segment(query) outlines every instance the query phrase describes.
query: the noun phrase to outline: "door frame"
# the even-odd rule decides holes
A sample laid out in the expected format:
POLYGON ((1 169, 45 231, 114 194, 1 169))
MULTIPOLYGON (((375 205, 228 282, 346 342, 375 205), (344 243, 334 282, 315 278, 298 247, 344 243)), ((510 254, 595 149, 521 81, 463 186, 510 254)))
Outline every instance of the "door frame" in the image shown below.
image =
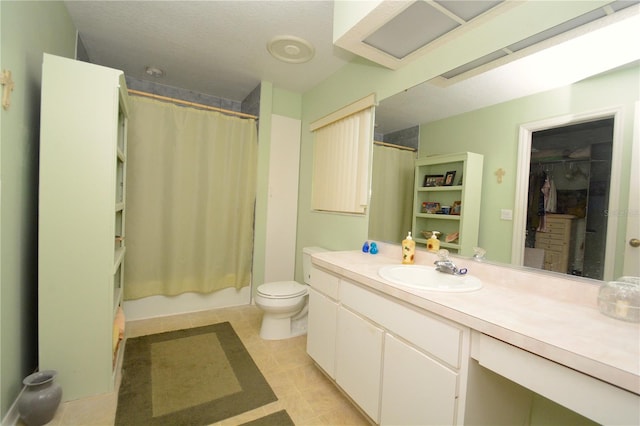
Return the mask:
POLYGON ((627 218, 626 236, 624 244, 625 250, 623 270, 623 274, 627 276, 640 276, 640 266, 638 263, 639 248, 630 246, 630 240, 633 238, 640 238, 640 203, 638 191, 633 189, 640 187, 640 101, 636 101, 634 111, 634 121, 631 166, 630 170, 629 201, 628 207, 625 213, 627 218))
MULTIPOLYGON (((523 266, 526 231, 527 207, 532 138, 533 132, 608 118, 614 118, 611 167, 608 211, 615 211, 619 208, 622 156, 622 107, 613 107, 577 114, 569 114, 523 124, 519 127, 519 141, 518 150, 515 200, 514 205, 511 265, 523 266)), ((610 214, 607 218, 607 231, 605 251, 605 261, 603 275, 603 280, 613 280, 613 275, 618 228, 618 215, 610 214)))

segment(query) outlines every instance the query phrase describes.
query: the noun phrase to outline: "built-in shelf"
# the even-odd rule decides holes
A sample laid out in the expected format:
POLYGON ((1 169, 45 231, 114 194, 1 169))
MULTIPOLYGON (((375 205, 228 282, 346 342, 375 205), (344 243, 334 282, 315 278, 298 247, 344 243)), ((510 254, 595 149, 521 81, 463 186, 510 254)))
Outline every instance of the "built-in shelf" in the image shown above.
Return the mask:
POLYGON ((114 323, 123 299, 125 255, 125 213, 127 110, 127 92, 124 74, 120 71, 80 61, 45 54, 43 61, 41 98, 38 269, 38 325, 39 369, 56 369, 65 401, 111 392, 114 388, 118 364, 124 345, 117 345, 114 353, 114 323))
POLYGON ((415 188, 412 221, 412 232, 417 243, 426 245, 427 240, 420 237, 423 231, 439 231, 440 247, 468 256, 473 255, 473 247, 477 246, 479 223, 480 197, 482 180, 483 156, 475 153, 459 153, 425 157, 416 159, 415 176, 415 188), (425 213, 423 204, 432 205, 437 202, 440 206, 447 206, 453 210, 453 206, 459 204, 459 214, 425 213), (452 185, 424 186, 429 183, 425 176, 441 176, 440 181, 444 181, 447 175, 453 175, 452 185), (458 233, 458 238, 452 242, 445 242, 445 236, 458 233))

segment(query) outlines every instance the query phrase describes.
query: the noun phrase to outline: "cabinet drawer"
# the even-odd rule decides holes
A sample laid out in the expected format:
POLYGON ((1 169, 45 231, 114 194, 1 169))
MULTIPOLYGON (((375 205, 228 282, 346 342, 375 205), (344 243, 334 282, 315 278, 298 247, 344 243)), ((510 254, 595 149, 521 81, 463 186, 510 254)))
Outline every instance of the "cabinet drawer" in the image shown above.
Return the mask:
POLYGON ((539 248, 544 249, 550 251, 562 252, 566 246, 566 244, 555 241, 551 241, 549 242, 536 242, 535 247, 535 248, 539 248))
POLYGON ((424 351, 428 352, 437 358, 455 368, 460 368, 461 341, 463 329, 443 319, 438 319, 426 313, 416 311, 408 307, 384 298, 347 281, 341 280, 340 285, 340 300, 342 304, 367 317, 389 331, 405 339, 424 351))
POLYGON ((551 220, 547 220, 546 225, 547 229, 551 232, 558 233, 563 233, 567 226, 568 225, 564 222, 555 221, 551 220))
POLYGON ((562 233, 555 233, 549 232, 543 233, 540 232, 536 233, 536 241, 562 241, 565 239, 565 235, 562 233))
POLYGON ((317 268, 312 266, 310 273, 309 281, 309 285, 314 288, 321 293, 337 301, 338 295, 338 288, 339 278, 336 276, 317 268))

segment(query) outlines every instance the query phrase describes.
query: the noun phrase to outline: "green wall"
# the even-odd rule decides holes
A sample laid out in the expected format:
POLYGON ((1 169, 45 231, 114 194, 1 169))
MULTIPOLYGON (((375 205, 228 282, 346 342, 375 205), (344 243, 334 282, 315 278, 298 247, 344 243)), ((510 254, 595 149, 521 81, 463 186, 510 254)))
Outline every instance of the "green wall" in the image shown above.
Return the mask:
MULTIPOLYGON (((628 183, 632 142, 634 104, 640 97, 640 68, 635 66, 608 73, 582 81, 570 86, 530 96, 420 126, 420 146, 418 156, 468 151, 484 154, 484 167, 482 201, 480 215, 479 245, 487 250, 487 257, 494 261, 510 263, 511 259, 512 230, 513 222, 500 219, 500 209, 514 209, 516 184, 519 129, 521 125, 560 116, 584 114, 611 108, 621 108, 622 151, 621 206, 627 206, 629 188, 628 183), (499 185, 494 172, 501 167, 507 173, 499 185)), ((619 220, 618 249, 623 249, 626 224, 625 220, 619 220)), ((616 277, 621 274, 622 262, 616 265, 616 277)))
POLYGON ((1 237, 0 259, 0 418, 4 418, 22 387, 22 379, 37 368, 37 196, 40 92, 42 52, 74 57, 76 31, 63 3, 44 1, 27 2, 2 0, 0 4, 1 69, 11 70, 15 84, 9 111, 1 110, 0 149, 0 233, 1 237))
MULTIPOLYGON (((554 2, 553 13, 549 13, 548 2, 513 3, 508 10, 488 24, 471 28, 449 43, 432 49, 428 54, 394 71, 357 57, 327 79, 303 95, 302 100, 301 162, 298 216, 297 251, 306 246, 318 245, 333 250, 358 249, 367 238, 369 217, 315 212, 310 210, 312 163, 312 135, 309 131, 310 123, 374 92, 379 101, 464 64, 478 57, 495 51, 562 22, 568 17, 581 14, 601 5, 602 1, 586 2, 554 2), (513 26, 514 21, 527 23, 527 25, 513 26)), ((296 263, 296 280, 302 279, 301 262, 299 257, 296 263)), ((344 13, 358 14, 358 10, 350 11, 344 9, 344 13)), ((348 22, 349 17, 341 17, 342 22, 348 22)))

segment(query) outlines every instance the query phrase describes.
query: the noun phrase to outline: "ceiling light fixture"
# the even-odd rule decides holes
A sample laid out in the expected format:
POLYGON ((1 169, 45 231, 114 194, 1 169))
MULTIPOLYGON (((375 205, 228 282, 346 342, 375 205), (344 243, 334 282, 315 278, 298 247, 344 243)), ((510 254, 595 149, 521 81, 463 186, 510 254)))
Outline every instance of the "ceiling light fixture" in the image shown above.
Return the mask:
POLYGON ((308 61, 313 58, 315 51, 314 47, 307 41, 301 38, 293 36, 277 36, 267 43, 267 48, 271 55, 277 59, 289 63, 303 63, 308 61))
POLYGON ((145 69, 145 73, 152 77, 159 78, 164 76, 164 72, 163 70, 156 67, 152 67, 148 66, 145 69))

